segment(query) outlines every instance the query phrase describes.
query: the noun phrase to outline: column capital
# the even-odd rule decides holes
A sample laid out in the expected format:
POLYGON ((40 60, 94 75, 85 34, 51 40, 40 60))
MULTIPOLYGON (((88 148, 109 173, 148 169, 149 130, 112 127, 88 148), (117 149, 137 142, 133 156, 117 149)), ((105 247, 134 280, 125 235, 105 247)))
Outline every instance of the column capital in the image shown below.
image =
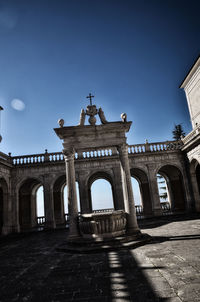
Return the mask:
POLYGON ((121 153, 128 154, 128 144, 121 144, 123 145, 119 145, 117 148, 120 154, 121 153))
POLYGON ((70 148, 65 149, 67 148, 63 149, 63 153, 66 161, 67 160, 74 159, 75 153, 75 149, 72 147, 68 147, 70 148))

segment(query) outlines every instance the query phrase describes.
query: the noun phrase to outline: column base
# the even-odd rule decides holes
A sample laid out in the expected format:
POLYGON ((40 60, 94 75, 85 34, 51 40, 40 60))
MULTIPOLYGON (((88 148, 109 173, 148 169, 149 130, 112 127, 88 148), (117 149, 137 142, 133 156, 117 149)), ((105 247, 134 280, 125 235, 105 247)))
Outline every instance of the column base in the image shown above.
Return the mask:
POLYGON ((156 216, 162 216, 162 209, 160 208, 156 208, 158 209, 153 209, 153 215, 156 216))
POLYGON ((126 235, 137 235, 141 234, 141 232, 139 228, 131 227, 129 228, 127 228, 126 233, 126 235))
MULTIPOLYGON (((2 235, 7 235, 13 232, 14 232, 13 227, 13 226, 4 225, 2 228, 2 235)), ((19 232, 19 231, 20 230, 16 231, 19 232)))
POLYGON ((54 221, 48 221, 50 222, 46 222, 44 226, 44 229, 47 230, 51 230, 56 228, 56 225, 54 221))

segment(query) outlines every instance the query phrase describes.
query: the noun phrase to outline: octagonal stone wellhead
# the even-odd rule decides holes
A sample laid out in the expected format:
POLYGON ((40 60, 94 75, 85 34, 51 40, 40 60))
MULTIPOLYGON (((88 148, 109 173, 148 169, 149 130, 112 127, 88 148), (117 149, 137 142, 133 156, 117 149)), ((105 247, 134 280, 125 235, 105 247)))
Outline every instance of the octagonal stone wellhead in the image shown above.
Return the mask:
POLYGON ((94 213, 86 214, 82 214, 79 219, 79 226, 81 234, 84 238, 111 238, 125 234, 126 230, 126 213, 122 210, 115 210, 117 211, 105 212, 94 213))

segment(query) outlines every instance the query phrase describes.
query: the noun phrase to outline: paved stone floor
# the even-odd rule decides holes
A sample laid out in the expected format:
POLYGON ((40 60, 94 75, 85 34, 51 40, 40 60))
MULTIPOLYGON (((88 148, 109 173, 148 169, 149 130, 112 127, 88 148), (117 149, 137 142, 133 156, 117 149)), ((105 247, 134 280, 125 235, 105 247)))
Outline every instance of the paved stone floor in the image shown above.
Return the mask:
POLYGON ((0 247, 0 301, 46 301, 50 302, 69 301, 137 301, 171 301, 175 302, 182 301, 200 301, 200 218, 194 217, 179 217, 171 219, 167 217, 155 221, 151 220, 142 223, 142 232, 152 235, 152 241, 134 249, 124 248, 112 251, 84 254, 75 254, 56 251, 57 247, 66 240, 68 230, 60 230, 52 232, 41 232, 1 238, 0 247))

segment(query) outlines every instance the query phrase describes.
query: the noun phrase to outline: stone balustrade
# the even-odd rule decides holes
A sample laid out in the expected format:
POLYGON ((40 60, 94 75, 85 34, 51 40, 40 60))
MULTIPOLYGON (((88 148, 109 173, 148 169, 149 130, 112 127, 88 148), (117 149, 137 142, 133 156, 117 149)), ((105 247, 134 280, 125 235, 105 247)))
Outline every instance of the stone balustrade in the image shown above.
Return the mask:
POLYGON ((105 212, 93 213, 80 215, 79 220, 79 224, 81 235, 85 238, 107 238, 114 237, 120 235, 125 234, 126 224, 126 213, 122 210, 116 210, 118 211, 105 212))
POLYGON ((44 226, 45 222, 45 216, 38 216, 37 219, 37 225, 40 226, 44 226))
POLYGON ((182 141, 165 141, 167 142, 163 142, 147 143, 143 144, 129 145, 128 148, 128 153, 131 154, 149 152, 159 152, 172 150, 176 150, 181 149, 182 145, 182 141))
MULTIPOLYGON (((64 161, 64 156, 62 152, 48 153, 46 149, 46 152, 41 154, 37 154, 17 156, 12 157, 4 154, 3 158, 8 161, 11 161, 15 166, 20 165, 40 164, 47 162, 57 162, 64 161)), ((163 152, 171 150, 180 150, 183 144, 182 141, 165 141, 167 142, 162 142, 150 143, 130 145, 128 147, 128 154, 135 154, 149 152, 163 152)), ((111 147, 104 149, 94 149, 88 148, 83 151, 75 153, 75 160, 79 160, 83 159, 85 160, 95 158, 103 158, 107 157, 118 156, 118 152, 116 148, 111 147)), ((0 156, 1 159, 1 153, 0 156)))
POLYGON ((12 163, 15 165, 20 165, 35 164, 47 162, 53 162, 62 161, 64 160, 64 156, 62 152, 58 152, 50 153, 44 152, 46 153, 40 154, 26 155, 20 156, 16 156, 12 157, 12 163))

